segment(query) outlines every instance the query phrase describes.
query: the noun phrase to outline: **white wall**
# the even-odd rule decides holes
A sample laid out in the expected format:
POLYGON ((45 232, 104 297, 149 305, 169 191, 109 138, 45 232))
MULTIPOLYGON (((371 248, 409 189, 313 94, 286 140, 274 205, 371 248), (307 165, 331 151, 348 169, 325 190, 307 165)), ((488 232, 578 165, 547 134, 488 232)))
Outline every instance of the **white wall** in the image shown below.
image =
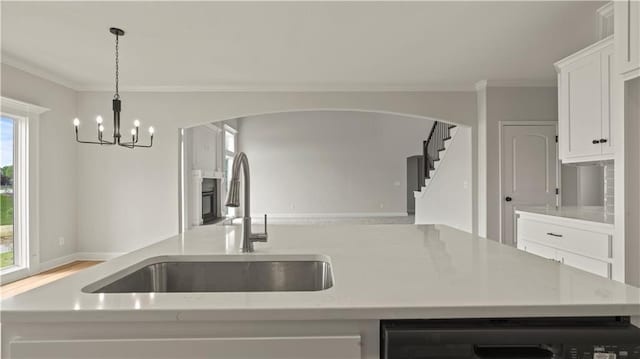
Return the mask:
POLYGON ((37 142, 39 158, 38 178, 39 182, 39 226, 40 258, 31 260, 42 263, 74 253, 77 245, 76 226, 77 220, 76 202, 77 190, 76 145, 74 141, 72 121, 76 112, 76 92, 65 87, 2 64, 2 73, 1 84, 2 96, 49 108, 49 111, 40 116, 39 131, 37 142), (64 238, 64 245, 59 245, 59 238, 64 238))
POLYGON ((490 83, 486 90, 487 125, 486 130, 486 205, 487 227, 487 238, 498 240, 500 233, 500 208, 502 199, 499 192, 499 126, 501 121, 530 121, 534 120, 557 121, 557 88, 553 87, 493 87, 490 83))
POLYGON ((431 120, 384 114, 347 111, 306 111, 247 117, 239 121, 240 150, 246 152, 250 161, 252 215, 257 216, 266 213, 276 216, 313 214, 320 215, 406 215, 406 157, 422 153, 422 141, 426 139, 433 123, 431 120))
MULTIPOLYGON (((317 109, 352 109, 411 114, 476 126, 476 101, 474 92, 416 92, 256 93, 229 92, 225 93, 121 93, 123 104, 123 125, 126 130, 134 117, 140 118, 144 126, 153 124, 157 131, 154 148, 131 150, 83 145, 78 146, 78 235, 80 239, 79 250, 83 252, 120 252, 134 249, 178 233, 178 129, 214 121, 282 111, 317 109)), ((110 120, 112 94, 105 92, 83 92, 78 95, 78 114, 83 122, 91 122, 98 113, 110 120)), ((82 128, 82 134, 93 135, 94 128, 82 128)))
POLYGON ((473 208, 472 203, 472 132, 470 128, 463 126, 458 126, 456 134, 448 145, 445 156, 439 165, 434 177, 426 188, 423 196, 416 198, 416 216, 415 220, 417 224, 445 224, 471 233, 473 208))
MULTIPOLYGON (((626 265, 625 276, 627 283, 636 286, 640 286, 640 147, 638 140, 640 133, 640 77, 627 82, 625 86, 624 123, 625 133, 624 166, 616 165, 616 177, 619 166, 625 168, 624 188, 625 192, 624 203, 624 216, 616 216, 616 225, 619 226, 618 222, 621 217, 625 219, 626 226, 624 230, 625 238, 625 261, 626 265)), ((620 192, 616 183, 616 195, 620 192)), ((616 214, 620 213, 616 206, 616 214)), ((619 199, 616 198, 616 205, 619 199)))
POLYGON ((487 85, 486 81, 482 81, 477 84, 477 133, 475 139, 474 148, 476 148, 474 161, 474 171, 477 176, 475 181, 476 199, 474 207, 473 233, 477 233, 481 237, 487 237, 487 139, 487 85))

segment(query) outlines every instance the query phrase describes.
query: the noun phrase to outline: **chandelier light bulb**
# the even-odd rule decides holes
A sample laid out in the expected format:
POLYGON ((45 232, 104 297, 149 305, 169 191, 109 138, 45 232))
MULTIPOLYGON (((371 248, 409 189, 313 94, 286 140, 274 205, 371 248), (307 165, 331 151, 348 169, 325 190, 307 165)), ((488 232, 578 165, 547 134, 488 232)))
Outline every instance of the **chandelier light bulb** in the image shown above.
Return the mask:
POLYGON ((131 129, 131 135, 134 136, 136 135, 136 129, 131 129))
POLYGON ((103 125, 99 125, 99 131, 102 132, 104 131, 104 126, 103 125))
POLYGON ((153 135, 155 130, 154 129, 151 125, 148 130, 151 135, 153 135))
POLYGON ((74 126, 77 127, 79 126, 80 122, 78 118, 75 118, 73 121, 74 126))
POLYGON ((103 123, 103 118, 101 116, 97 116, 96 119, 97 124, 99 124, 99 125, 103 123))
POLYGON ((135 127, 139 127, 140 126, 140 122, 137 118, 133 123, 135 127))

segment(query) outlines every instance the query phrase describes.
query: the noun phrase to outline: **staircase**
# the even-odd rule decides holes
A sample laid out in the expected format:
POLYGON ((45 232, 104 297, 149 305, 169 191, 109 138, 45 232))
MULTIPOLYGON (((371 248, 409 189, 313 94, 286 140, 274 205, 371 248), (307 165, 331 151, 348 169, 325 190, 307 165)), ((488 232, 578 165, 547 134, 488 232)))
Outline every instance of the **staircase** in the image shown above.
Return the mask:
POLYGON ((433 125, 426 141, 423 141, 423 154, 425 167, 424 171, 425 175, 425 183, 421 190, 414 193, 416 197, 422 197, 431 180, 436 176, 438 167, 445 157, 448 145, 455 135, 457 129, 455 125, 436 121, 433 125))

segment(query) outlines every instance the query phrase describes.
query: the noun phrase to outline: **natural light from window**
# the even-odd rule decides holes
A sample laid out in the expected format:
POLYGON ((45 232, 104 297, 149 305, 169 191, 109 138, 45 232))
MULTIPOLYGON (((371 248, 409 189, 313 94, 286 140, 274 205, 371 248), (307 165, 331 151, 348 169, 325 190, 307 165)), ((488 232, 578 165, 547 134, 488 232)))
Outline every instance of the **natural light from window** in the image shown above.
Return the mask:
POLYGON ((14 120, 6 117, 0 117, 0 147, 1 151, 0 160, 1 173, 0 200, 0 268, 3 268, 14 265, 14 173, 14 120))

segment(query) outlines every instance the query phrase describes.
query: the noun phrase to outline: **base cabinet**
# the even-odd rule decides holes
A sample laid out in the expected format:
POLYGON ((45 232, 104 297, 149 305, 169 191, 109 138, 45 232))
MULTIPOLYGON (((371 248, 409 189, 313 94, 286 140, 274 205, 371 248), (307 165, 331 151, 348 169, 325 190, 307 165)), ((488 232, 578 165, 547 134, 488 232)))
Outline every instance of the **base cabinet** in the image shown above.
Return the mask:
POLYGON ((234 338, 172 338, 150 339, 42 340, 15 340, 10 345, 10 358, 17 359, 61 358, 72 359, 113 358, 149 359, 200 358, 251 359, 296 359, 300 358, 317 359, 361 359, 360 336, 325 337, 282 337, 234 338))
POLYGON ((517 248, 524 251, 552 260, 607 278, 622 281, 618 276, 614 276, 613 267, 615 260, 613 253, 613 227, 610 231, 586 228, 582 225, 571 226, 566 223, 558 223, 555 217, 538 215, 532 216, 519 212, 517 222, 517 248))

